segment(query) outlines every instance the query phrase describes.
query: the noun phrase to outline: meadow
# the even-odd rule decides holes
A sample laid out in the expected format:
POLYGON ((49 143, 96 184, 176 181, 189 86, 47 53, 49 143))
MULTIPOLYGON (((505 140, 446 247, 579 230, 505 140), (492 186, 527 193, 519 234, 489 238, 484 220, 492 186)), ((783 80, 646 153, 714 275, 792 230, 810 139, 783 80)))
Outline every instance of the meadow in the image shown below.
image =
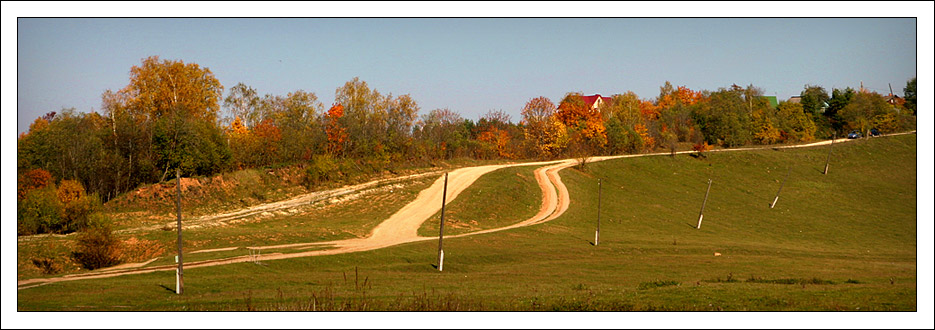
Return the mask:
MULTIPOLYGON (((917 165, 916 134, 835 143, 828 175, 822 174, 828 149, 824 147, 707 153, 703 156, 691 155, 636 157, 588 163, 584 169, 570 168, 560 171, 571 197, 570 209, 557 219, 540 225, 445 240, 445 271, 435 269, 437 241, 415 242, 372 251, 188 269, 185 273, 185 295, 175 295, 172 271, 56 283, 18 290, 18 310, 269 311, 420 311, 424 310, 495 311, 909 311, 917 310, 917 165), (601 182, 601 243, 594 246, 599 178, 601 182), (708 180, 712 180, 701 229, 695 228, 708 180), (778 204, 769 207, 788 172, 778 204)), ((538 208, 540 193, 532 175, 533 167, 501 168, 482 177, 447 206, 454 234, 521 222, 538 208)), ((336 207, 343 216, 327 216, 315 209, 265 222, 217 231, 206 229, 192 236, 208 242, 205 247, 233 244, 239 236, 259 235, 283 224, 300 230, 293 239, 344 237, 322 234, 340 226, 356 237, 377 222, 353 215, 359 204, 336 207), (331 221, 328 229, 317 228, 310 218, 341 219, 331 221)), ((401 205, 429 181, 409 184, 403 197, 371 196, 362 201, 383 200, 387 209, 401 205)), ((432 219, 419 230, 425 236, 437 235, 438 219, 432 219)))

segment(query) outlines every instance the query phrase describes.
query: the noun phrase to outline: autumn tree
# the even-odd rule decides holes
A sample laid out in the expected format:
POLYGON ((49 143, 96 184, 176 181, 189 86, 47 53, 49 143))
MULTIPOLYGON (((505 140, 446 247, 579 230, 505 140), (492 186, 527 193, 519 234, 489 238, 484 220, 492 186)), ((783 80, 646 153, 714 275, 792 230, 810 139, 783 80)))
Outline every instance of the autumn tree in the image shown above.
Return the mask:
POLYGON ((118 156, 127 159, 128 167, 137 162, 162 181, 172 166, 183 166, 184 175, 216 173, 227 166, 230 151, 217 124, 219 105, 223 87, 210 70, 197 64, 180 61, 160 60, 158 56, 144 58, 141 65, 131 67, 129 84, 118 92, 104 92, 102 103, 106 118, 111 118, 112 135, 119 151, 124 143, 134 146, 128 149, 139 149, 131 140, 143 139, 144 151, 131 153, 117 152, 118 156), (142 136, 136 136, 132 131, 126 139, 120 133, 130 130, 142 131, 142 136), (137 156, 135 160, 130 160, 131 155, 137 156))
POLYGON ((340 120, 344 115, 344 108, 340 103, 336 103, 327 111, 326 118, 327 145, 326 150, 331 156, 339 156, 343 155, 343 151, 348 138, 348 134, 346 128, 341 125, 340 120))
POLYGON ((238 116, 235 116, 228 128, 227 132, 231 153, 232 164, 237 169, 242 169, 246 167, 258 165, 253 160, 255 153, 256 145, 256 141, 249 129, 244 124, 242 119, 238 116))
POLYGON ((385 131, 382 135, 382 143, 383 147, 377 150, 378 155, 381 150, 386 150, 386 152, 401 158, 405 154, 410 154, 412 147, 412 139, 411 132, 420 108, 415 100, 408 94, 404 94, 396 97, 388 96, 385 124, 383 126, 385 131))
POLYGON ((252 127, 259 123, 260 119, 258 109, 260 98, 255 89, 241 82, 229 90, 228 95, 224 100, 223 105, 229 110, 231 123, 236 118, 240 119, 242 125, 246 127, 252 127))
MULTIPOLYGON (((572 131, 568 135, 573 138, 572 143, 576 146, 572 151, 585 154, 592 155, 601 153, 606 145, 607 140, 606 131, 601 113, 597 110, 593 109, 585 103, 580 93, 568 93, 559 105, 555 115, 556 119, 572 131)), ((580 155, 573 155, 577 158, 584 157, 580 155)))
POLYGON ((623 94, 616 94, 611 97, 611 102, 602 105, 602 113, 605 112, 618 119, 622 125, 629 127, 643 122, 643 117, 641 111, 641 101, 637 95, 631 91, 629 91, 623 94))
POLYGON ((44 188, 50 184, 52 179, 51 175, 48 171, 41 169, 31 169, 19 173, 17 180, 17 196, 18 200, 22 200, 27 192, 36 189, 44 188))
POLYGON ((768 108, 762 108, 754 111, 751 115, 751 131, 753 141, 759 144, 773 144, 781 140, 781 134, 780 130, 775 123, 776 120, 772 110, 768 108))
POLYGON ((474 134, 476 139, 480 144, 477 154, 480 158, 491 158, 495 157, 506 158, 512 158, 516 156, 511 149, 512 136, 510 132, 511 124, 509 115, 502 111, 497 111, 491 110, 477 121, 474 134))
POLYGON ((880 94, 873 92, 860 92, 855 94, 848 104, 839 113, 840 117, 844 120, 846 129, 851 130, 857 130, 864 134, 864 136, 869 137, 869 129, 876 128, 884 132, 891 132, 897 130, 898 126, 896 111, 893 106, 886 102, 885 98, 880 94))
POLYGON ((63 109, 58 112, 50 113, 34 121, 29 130, 18 138, 17 145, 18 149, 17 166, 20 171, 32 169, 45 169, 57 180, 67 179, 78 180, 92 192, 107 193, 113 188, 115 181, 114 172, 119 164, 112 156, 111 145, 105 142, 109 138, 107 120, 97 113, 78 113, 73 109, 63 109))
POLYGON ((779 103, 776 109, 776 114, 777 124, 782 136, 781 140, 791 142, 807 142, 813 140, 816 130, 816 126, 812 119, 813 117, 804 111, 802 104, 785 101, 779 103))
POLYGON ((656 100, 656 105, 658 113, 656 117, 659 122, 660 132, 659 136, 671 150, 677 142, 700 142, 702 139, 692 117, 693 106, 698 103, 703 101, 704 97, 701 92, 694 91, 684 86, 673 87, 670 82, 666 81, 664 85, 660 88, 660 94, 656 100))
POLYGON ((416 137, 422 141, 425 152, 431 157, 437 159, 449 159, 458 156, 462 156, 466 154, 468 138, 470 133, 467 127, 463 126, 465 121, 459 114, 447 109, 436 109, 423 116, 421 120, 417 123, 415 129, 416 137))
POLYGON ((287 94, 285 98, 281 98, 272 113, 271 119, 280 130, 282 135, 280 157, 282 161, 291 162, 310 159, 311 155, 317 152, 325 142, 325 137, 317 133, 322 131, 318 116, 322 113, 322 104, 318 101, 317 96, 313 93, 298 90, 287 94))
POLYGON ((415 101, 408 94, 393 98, 392 94, 384 96, 376 90, 369 87, 366 82, 356 77, 335 91, 335 100, 344 106, 345 113, 340 122, 347 128, 349 137, 346 151, 356 156, 365 157, 376 155, 385 155, 387 151, 398 152, 403 152, 407 147, 412 126, 416 118, 419 108, 415 101))
POLYGON ((527 102, 521 112, 524 123, 524 131, 525 139, 529 145, 535 157, 544 158, 549 158, 557 156, 567 145, 567 137, 566 128, 564 124, 554 116, 556 109, 555 105, 546 97, 536 97, 527 102))

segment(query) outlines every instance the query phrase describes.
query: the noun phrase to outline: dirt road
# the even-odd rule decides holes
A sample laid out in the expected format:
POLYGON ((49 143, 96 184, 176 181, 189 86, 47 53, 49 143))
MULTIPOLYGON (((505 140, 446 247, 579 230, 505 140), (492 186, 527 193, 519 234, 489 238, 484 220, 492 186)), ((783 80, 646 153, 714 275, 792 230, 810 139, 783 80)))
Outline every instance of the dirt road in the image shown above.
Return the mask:
MULTIPOLYGON (((255 251, 288 248, 302 249, 307 248, 325 248, 319 250, 299 252, 251 255, 185 263, 184 268, 195 268, 228 264, 347 253, 371 250, 417 241, 437 239, 434 237, 421 237, 416 233, 421 224, 440 210, 444 181, 444 176, 440 176, 430 187, 420 192, 417 198, 378 225, 367 237, 336 241, 248 247, 255 251)), ((557 161, 483 166, 463 168, 449 172, 447 203, 453 200, 463 191, 484 174, 501 168, 517 166, 542 166, 534 170, 536 180, 542 192, 542 204, 539 211, 532 217, 509 226, 450 236, 457 237, 483 234, 543 223, 557 218, 568 209, 570 198, 566 187, 562 182, 558 171, 576 164, 577 160, 568 159, 557 161)), ((37 278, 18 281, 18 288, 23 289, 56 282, 176 270, 176 265, 130 268, 117 267, 89 273, 68 275, 52 278, 37 278)), ((307 197, 262 205, 246 210, 204 217, 195 221, 217 221, 285 207, 297 203, 308 203, 307 197)), ((811 147, 831 144, 831 140, 799 145, 777 146, 714 150, 711 152, 811 147)), ((628 155, 596 157, 590 158, 590 162, 621 158, 669 155, 670 153, 628 155)), ((376 184, 369 183, 340 189, 326 195, 332 196, 336 193, 348 193, 376 184)), ((216 250, 233 250, 237 247, 214 249, 216 250)), ((841 138, 834 143, 850 141, 841 138)), ((692 153, 683 151, 676 154, 692 153)))

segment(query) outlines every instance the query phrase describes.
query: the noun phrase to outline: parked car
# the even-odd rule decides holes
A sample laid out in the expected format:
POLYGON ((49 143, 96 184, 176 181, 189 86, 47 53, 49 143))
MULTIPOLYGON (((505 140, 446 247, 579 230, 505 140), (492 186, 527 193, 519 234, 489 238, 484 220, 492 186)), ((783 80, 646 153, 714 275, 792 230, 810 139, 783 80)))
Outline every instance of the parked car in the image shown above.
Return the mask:
POLYGON ((871 137, 880 136, 881 133, 876 129, 874 128, 869 131, 869 134, 871 137))
POLYGON ((848 139, 856 139, 861 137, 862 135, 859 131, 853 130, 855 131, 851 131, 847 136, 848 139))

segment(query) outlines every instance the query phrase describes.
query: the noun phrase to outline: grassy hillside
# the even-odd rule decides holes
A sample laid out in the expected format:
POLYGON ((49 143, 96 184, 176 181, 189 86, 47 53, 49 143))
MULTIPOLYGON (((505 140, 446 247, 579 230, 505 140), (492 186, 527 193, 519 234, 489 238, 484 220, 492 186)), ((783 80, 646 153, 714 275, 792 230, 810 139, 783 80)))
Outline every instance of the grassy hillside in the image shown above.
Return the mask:
MULTIPOLYGON (((591 163, 585 173, 571 168, 560 172, 571 194, 571 207, 562 217, 545 224, 495 233, 447 240, 444 273, 434 269, 437 242, 427 241, 360 253, 229 265, 186 270, 186 293, 182 297, 172 293, 174 274, 167 272, 58 283, 17 291, 19 310, 703 310, 916 310, 916 135, 907 135, 836 144, 829 175, 821 175, 828 148, 712 153, 706 158, 656 156, 591 163), (593 247, 598 178, 603 178, 601 244, 593 247), (708 177, 713 180, 702 229, 694 229, 708 177), (791 165, 791 173, 774 210, 768 207, 791 165)), ((486 175, 460 197, 448 208, 467 210, 474 199, 490 199, 481 191, 495 175, 486 175)), ((491 217, 509 200, 496 198, 475 213, 489 210, 491 217)))
MULTIPOLYGON (((453 235, 487 229, 503 227, 525 220, 536 214, 539 209, 542 197, 533 172, 538 166, 505 167, 486 174, 446 205, 445 216, 445 235, 453 235)), ((440 211, 423 223, 418 232, 420 236, 438 236, 440 217, 440 211)))

